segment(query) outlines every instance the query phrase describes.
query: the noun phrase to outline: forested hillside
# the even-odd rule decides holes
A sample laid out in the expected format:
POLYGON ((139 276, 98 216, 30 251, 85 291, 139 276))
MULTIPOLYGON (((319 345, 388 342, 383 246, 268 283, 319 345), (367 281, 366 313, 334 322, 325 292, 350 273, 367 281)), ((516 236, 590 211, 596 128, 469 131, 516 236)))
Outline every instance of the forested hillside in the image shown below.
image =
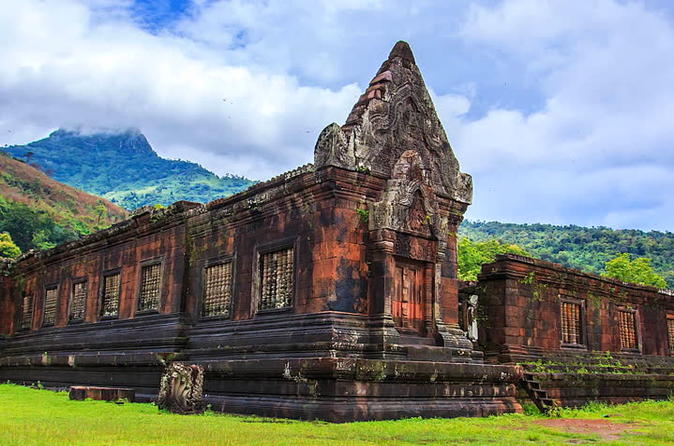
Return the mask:
MULTIPOLYGON (((51 246, 108 225, 124 216, 124 212, 106 201, 60 184, 29 165, 35 165, 54 179, 110 200, 127 209, 134 209, 143 205, 167 205, 180 200, 205 202, 241 191, 253 183, 245 178, 230 176, 220 177, 192 162, 164 159, 158 156, 140 132, 131 130, 115 134, 84 135, 59 129, 45 139, 21 146, 4 147, 5 151, 26 162, 20 162, 1 155, 2 171, 0 178, 0 232, 7 231, 22 249, 51 246)), ((459 235, 475 241, 498 240, 510 245, 516 245, 533 256, 590 272, 601 273, 607 261, 622 253, 628 253, 635 257, 650 258, 655 271, 665 278, 670 288, 674 288, 674 234, 669 232, 629 230, 614 230, 603 227, 557 226, 545 224, 521 224, 463 221, 459 235)), ((464 244, 465 252, 482 252, 468 245, 464 244)))
POLYGON ((622 253, 629 253, 636 257, 650 258, 655 271, 664 277, 670 288, 674 289, 674 233, 653 231, 648 232, 637 230, 615 230, 604 227, 558 226, 546 224, 520 224, 493 222, 479 222, 463 221, 458 235, 477 241, 496 239, 509 244, 516 244, 535 257, 554 262, 570 267, 597 273, 602 272, 607 261, 622 253))
POLYGON ((34 248, 45 249, 106 227, 127 217, 127 211, 105 200, 57 182, 35 168, 25 163, 14 159, 0 152, 0 233, 9 233, 13 241, 24 251, 34 248))
POLYGON ((8 146, 3 149, 14 157, 39 166, 43 171, 56 180, 82 190, 105 198, 129 210, 146 205, 168 205, 179 200, 206 202, 238 192, 254 183, 250 180, 235 176, 218 176, 195 163, 179 160, 170 160, 159 157, 139 130, 130 130, 112 134, 106 133, 85 135, 65 130, 57 130, 44 139, 24 145, 8 146))

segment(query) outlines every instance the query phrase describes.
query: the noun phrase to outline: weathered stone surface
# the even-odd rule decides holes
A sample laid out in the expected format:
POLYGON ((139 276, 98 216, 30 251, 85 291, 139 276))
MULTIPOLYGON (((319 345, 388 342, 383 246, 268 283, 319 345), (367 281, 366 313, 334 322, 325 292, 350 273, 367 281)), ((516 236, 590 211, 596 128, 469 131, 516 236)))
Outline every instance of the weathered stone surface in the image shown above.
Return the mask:
POLYGON ((421 168, 435 191, 465 203, 471 203, 472 187, 470 176, 459 172, 459 163, 454 155, 408 44, 402 41, 397 43, 351 112, 346 123, 342 128, 347 138, 346 150, 352 151, 358 168, 365 169, 384 178, 392 178, 396 166, 404 154, 415 153, 421 158, 421 168))
POLYGON ((662 374, 639 372, 625 374, 613 373, 603 373, 599 370, 594 373, 535 373, 534 376, 540 389, 544 389, 547 397, 558 407, 581 407, 589 402, 594 401, 610 404, 620 404, 647 399, 664 400, 671 398, 674 393, 674 377, 670 374, 662 374))
POLYGON ((542 354, 557 354, 564 352, 574 355, 585 352, 625 352, 621 347, 617 313, 622 308, 628 308, 636 311, 638 348, 628 353, 653 357, 658 361, 663 357, 669 357, 674 349, 668 338, 668 319, 674 317, 674 297, 668 292, 645 286, 630 284, 564 267, 549 262, 512 255, 499 256, 496 262, 484 265, 477 286, 467 287, 462 294, 475 293, 479 295, 479 305, 483 312, 480 340, 490 357, 501 356, 503 360, 517 361, 526 357, 534 359, 542 354), (581 306, 582 338, 577 346, 562 345, 560 307, 560 301, 578 302, 581 306))
POLYGON ((178 362, 172 362, 166 366, 161 378, 157 404, 159 408, 175 413, 182 414, 191 414, 204 412, 203 398, 203 388, 204 374, 203 367, 196 365, 189 365, 178 362))
POLYGON ((130 388, 103 387, 91 386, 71 386, 69 390, 69 399, 74 400, 83 400, 88 399, 110 401, 114 401, 125 400, 129 402, 135 402, 135 390, 130 388))
POLYGON ((320 134, 315 147, 314 156, 314 165, 318 168, 329 166, 339 167, 352 170, 356 168, 355 156, 353 152, 347 149, 347 140, 346 136, 338 124, 332 123, 325 128, 320 134))
POLYGON ((399 42, 343 127, 333 124, 323 131, 315 147, 315 165, 304 166, 255 185, 244 192, 206 204, 179 202, 164 210, 142 208, 124 223, 47 252, 26 254, 13 267, 6 284, 0 283, 0 303, 7 312, 0 318, 1 330, 9 335, 0 346, 0 379, 26 383, 40 381, 46 385, 130 386, 142 402, 156 398, 162 381, 162 404, 179 399, 178 410, 191 410, 190 371, 174 369, 161 381, 163 357, 203 367, 205 401, 224 411, 340 421, 426 416, 484 415, 521 410, 514 396, 521 369, 511 365, 486 365, 458 325, 458 289, 456 275, 456 231, 470 200, 469 178, 460 172, 408 46, 399 42), (84 318, 74 323, 68 311, 74 283, 87 283, 84 318), (57 289, 53 327, 43 325, 45 288, 57 289), (28 295, 34 303, 28 325, 19 330, 22 297, 28 295), (118 306, 117 311, 102 301, 104 289, 119 286, 106 292, 118 306), (227 285, 227 295, 213 295, 227 285))
POLYGON ((546 397, 560 406, 577 406, 593 400, 614 403, 620 403, 647 398, 664 399, 674 394, 674 339, 668 339, 668 321, 674 320, 674 297, 672 293, 646 286, 631 284, 567 268, 549 262, 512 255, 503 255, 492 263, 484 265, 478 281, 461 289, 463 303, 475 295, 479 296, 478 311, 480 315, 478 325, 479 343, 489 360, 495 363, 530 363, 535 360, 539 366, 525 366, 538 380, 537 388, 546 392, 546 397), (622 334, 618 316, 622 308, 634 312, 637 348, 625 348, 621 343, 622 334), (577 305, 579 312, 574 314, 579 332, 572 343, 565 343, 561 306, 563 302, 577 305))
POLYGON ((382 200, 372 204, 370 230, 383 229, 392 229, 397 231, 419 233, 426 237, 442 238, 447 227, 447 216, 438 216, 437 203, 434 192, 422 160, 418 153, 414 151, 406 151, 401 156, 393 168, 392 178, 388 180, 382 200))
POLYGON ((4 335, 11 333, 15 331, 14 322, 14 306, 12 270, 13 262, 9 260, 0 259, 0 350, 2 346, 2 339, 4 335))

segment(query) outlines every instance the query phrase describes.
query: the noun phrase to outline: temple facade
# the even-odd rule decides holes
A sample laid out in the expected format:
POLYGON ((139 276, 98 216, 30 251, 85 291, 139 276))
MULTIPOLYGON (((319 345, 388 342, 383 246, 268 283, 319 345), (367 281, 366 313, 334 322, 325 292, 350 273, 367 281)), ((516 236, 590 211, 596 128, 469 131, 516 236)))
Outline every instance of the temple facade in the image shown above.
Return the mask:
POLYGON ((665 399, 674 394, 674 292, 624 282, 564 267, 550 262, 513 255, 501 255, 494 262, 484 265, 476 283, 463 284, 460 288, 460 324, 484 353, 487 363, 520 364, 526 376, 519 385, 544 410, 546 405, 577 406, 595 400, 611 403, 620 403, 647 398, 665 399))
POLYGON ((178 360, 204 369, 204 399, 217 411, 342 422, 409 417, 479 416, 521 411, 518 398, 530 398, 542 409, 600 399, 617 402, 647 397, 666 398, 674 388, 674 296, 657 290, 625 284, 536 260, 507 255, 484 267, 478 283, 462 284, 457 279, 457 231, 472 197, 471 176, 461 172, 408 44, 399 41, 354 106, 344 125, 331 124, 322 131, 314 148, 314 162, 233 195, 205 204, 178 202, 166 209, 141 208, 129 219, 110 228, 48 251, 27 253, 15 262, 0 263, 0 380, 58 388, 80 385, 132 388, 140 401, 156 399, 163 365, 178 360))
POLYGON ((254 186, 241 193, 203 205, 181 201, 164 210, 140 209, 132 218, 109 229, 45 252, 29 253, 5 269, 0 283, 3 339, 0 345, 0 379, 26 383, 41 382, 46 386, 95 385, 132 387, 142 399, 152 399, 157 393, 162 361, 177 360, 198 364, 205 369, 204 395, 214 409, 240 413, 338 421, 427 416, 485 415, 521 410, 515 397, 521 370, 513 365, 487 364, 459 326, 456 233, 472 195, 471 176, 461 173, 408 44, 397 43, 342 126, 332 123, 321 132, 315 147, 315 162, 254 186))

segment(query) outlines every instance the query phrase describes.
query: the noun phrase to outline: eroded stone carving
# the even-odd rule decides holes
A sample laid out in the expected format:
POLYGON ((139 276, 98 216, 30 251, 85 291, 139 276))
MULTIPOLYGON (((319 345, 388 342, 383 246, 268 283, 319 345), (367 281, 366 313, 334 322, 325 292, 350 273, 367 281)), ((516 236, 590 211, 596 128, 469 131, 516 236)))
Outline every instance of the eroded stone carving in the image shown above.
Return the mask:
POLYGON ((395 164, 405 151, 411 150, 419 154, 428 170, 430 184, 436 192, 469 204, 472 196, 472 184, 469 175, 460 172, 458 161, 454 155, 408 44, 404 42, 398 42, 350 113, 346 123, 339 131, 334 124, 325 129, 319 138, 316 148, 317 167, 326 164, 339 165, 347 168, 355 164, 356 168, 367 170, 376 175, 391 179, 395 164))
POLYGON ((406 232, 419 233, 428 236, 438 235, 440 229, 437 214, 436 203, 428 172, 419 153, 411 149, 403 153, 392 169, 392 178, 388 180, 385 193, 382 200, 372 205, 370 224, 370 229, 381 229, 386 228, 406 232))
POLYGON ((325 128, 320 134, 315 147, 314 154, 314 164, 317 168, 325 166, 333 166, 351 169, 356 168, 354 152, 347 147, 347 139, 341 127, 337 123, 332 123, 325 128))
POLYGON ((166 366, 161 378, 157 404, 159 408, 175 413, 184 414, 200 413, 204 411, 202 400, 204 372, 202 367, 198 365, 189 365, 178 362, 172 362, 166 366))

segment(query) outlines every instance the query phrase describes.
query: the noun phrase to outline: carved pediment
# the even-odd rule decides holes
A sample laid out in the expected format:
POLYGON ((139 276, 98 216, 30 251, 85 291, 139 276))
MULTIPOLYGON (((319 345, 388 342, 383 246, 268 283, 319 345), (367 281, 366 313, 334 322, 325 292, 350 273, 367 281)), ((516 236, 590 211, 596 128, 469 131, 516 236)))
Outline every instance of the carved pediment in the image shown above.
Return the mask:
POLYGON ((472 184, 470 176, 459 171, 459 164, 453 153, 409 46, 404 42, 398 42, 352 110, 344 126, 330 125, 320 134, 315 151, 315 164, 317 168, 327 165, 332 165, 353 170, 362 169, 384 178, 393 178, 395 165, 404 153, 411 150, 418 154, 427 170, 428 185, 436 192, 469 204, 472 196, 472 184))
POLYGON ((371 229, 381 229, 386 228, 398 231, 415 233, 427 236, 438 236, 440 230, 438 223, 435 195, 430 182, 429 171, 425 166, 419 154, 412 149, 404 152, 394 166, 393 171, 393 177, 387 181, 386 189, 381 201, 374 204, 372 210, 371 229))

